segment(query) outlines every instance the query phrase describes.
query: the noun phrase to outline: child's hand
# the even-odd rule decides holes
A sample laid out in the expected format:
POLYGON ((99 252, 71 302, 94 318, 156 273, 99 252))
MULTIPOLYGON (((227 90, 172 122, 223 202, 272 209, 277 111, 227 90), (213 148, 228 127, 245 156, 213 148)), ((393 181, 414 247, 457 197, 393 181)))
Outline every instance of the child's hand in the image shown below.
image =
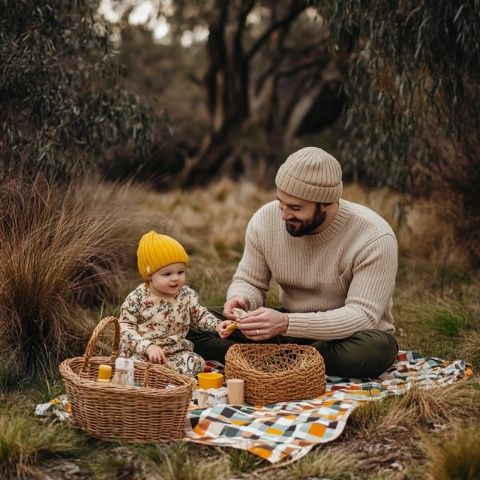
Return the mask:
POLYGON ((145 354, 150 362, 155 363, 164 364, 168 366, 170 365, 168 361, 165 353, 163 349, 162 348, 155 345, 151 345, 145 350, 145 354))
POLYGON ((232 332, 236 329, 237 323, 230 320, 225 320, 221 322, 220 322, 218 326, 217 327, 217 332, 221 338, 226 338, 231 335, 232 332))

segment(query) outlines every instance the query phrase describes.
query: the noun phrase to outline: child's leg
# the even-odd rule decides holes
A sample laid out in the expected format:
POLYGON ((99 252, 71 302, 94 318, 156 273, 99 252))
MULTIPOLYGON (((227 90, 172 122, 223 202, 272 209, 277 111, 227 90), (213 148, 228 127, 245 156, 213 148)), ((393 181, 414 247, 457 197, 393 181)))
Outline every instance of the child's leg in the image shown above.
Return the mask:
POLYGON ((168 355, 168 360, 178 372, 184 375, 195 377, 198 373, 203 372, 205 364, 204 360, 201 356, 194 352, 187 350, 182 350, 172 355, 168 355))

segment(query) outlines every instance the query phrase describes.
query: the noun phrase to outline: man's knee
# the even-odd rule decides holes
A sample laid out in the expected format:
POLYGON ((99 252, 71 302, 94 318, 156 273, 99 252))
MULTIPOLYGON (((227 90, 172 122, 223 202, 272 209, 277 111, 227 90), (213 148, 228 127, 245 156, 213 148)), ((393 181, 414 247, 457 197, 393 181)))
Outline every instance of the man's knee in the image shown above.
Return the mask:
POLYGON ((358 332, 353 336, 360 339, 363 344, 374 351, 378 351, 384 353, 393 352, 397 353, 398 349, 397 343, 395 339, 391 334, 378 330, 366 330, 358 332))
POLYGON ((358 377, 362 378, 375 377, 382 373, 392 365, 396 358, 398 350, 397 344, 393 336, 387 333, 377 330, 366 330, 358 332, 351 336, 340 340, 315 342, 313 345, 317 348, 324 357, 327 374, 332 375, 346 377, 358 377))
POLYGON ((376 377, 386 371, 394 362, 397 356, 398 350, 398 345, 394 337, 387 333, 377 330, 368 330, 358 333, 363 334, 365 353, 366 354, 365 361, 366 367, 369 374, 366 376, 376 377))

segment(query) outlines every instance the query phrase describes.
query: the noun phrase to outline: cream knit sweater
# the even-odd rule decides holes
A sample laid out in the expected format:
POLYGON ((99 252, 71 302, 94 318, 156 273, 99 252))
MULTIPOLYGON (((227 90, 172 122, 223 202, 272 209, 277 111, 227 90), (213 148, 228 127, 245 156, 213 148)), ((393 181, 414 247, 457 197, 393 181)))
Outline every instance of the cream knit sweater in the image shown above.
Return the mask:
POLYGON ((393 334, 392 298, 397 268, 397 243, 394 233, 386 221, 367 207, 341 199, 334 221, 322 233, 293 238, 287 231, 281 217, 277 200, 267 204, 255 213, 247 227, 244 253, 227 294, 228 299, 237 295, 249 299, 251 310, 262 307, 271 278, 279 284, 281 305, 289 312, 289 324, 286 335, 323 340, 328 340, 344 338, 364 329, 378 329, 393 334))

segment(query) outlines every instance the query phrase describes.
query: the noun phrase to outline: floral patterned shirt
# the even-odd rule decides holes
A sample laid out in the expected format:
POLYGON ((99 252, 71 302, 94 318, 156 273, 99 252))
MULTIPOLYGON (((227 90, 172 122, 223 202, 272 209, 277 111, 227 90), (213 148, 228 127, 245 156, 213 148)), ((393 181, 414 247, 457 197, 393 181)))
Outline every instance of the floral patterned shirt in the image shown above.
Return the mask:
POLYGON ((141 284, 128 295, 121 307, 119 322, 121 334, 120 350, 122 355, 130 357, 144 358, 145 350, 152 344, 160 347, 168 354, 172 354, 181 350, 188 350, 193 351, 193 344, 185 338, 191 324, 200 330, 214 332, 220 320, 213 315, 204 307, 199 304, 198 295, 194 290, 185 285, 180 290, 174 298, 166 299, 153 294, 145 285, 141 284))

